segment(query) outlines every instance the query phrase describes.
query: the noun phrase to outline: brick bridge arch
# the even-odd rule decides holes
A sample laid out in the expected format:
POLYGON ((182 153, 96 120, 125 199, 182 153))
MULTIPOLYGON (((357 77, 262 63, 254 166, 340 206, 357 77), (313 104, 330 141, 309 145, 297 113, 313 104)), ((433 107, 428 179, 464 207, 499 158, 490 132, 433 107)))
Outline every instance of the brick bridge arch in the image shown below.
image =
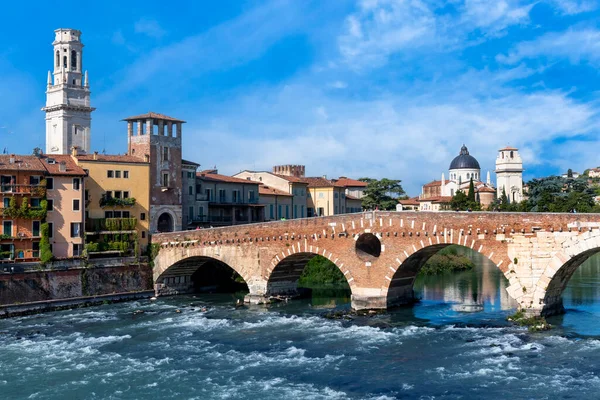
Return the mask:
MULTIPOLYGON (((557 284, 548 285, 559 270, 566 275, 557 275, 557 282, 563 282, 577 263, 575 261, 562 270, 563 265, 577 254, 588 251, 600 233, 600 214, 579 214, 428 212, 368 212, 329 217, 311 218, 209 229, 156 234, 152 238, 152 243, 160 246, 156 259, 154 275, 157 294, 170 293, 170 283, 159 282, 159 278, 172 266, 191 257, 210 257, 229 265, 246 280, 250 290, 249 301, 258 301, 266 296, 290 290, 295 276, 284 277, 285 285, 269 285, 269 281, 278 274, 277 264, 302 260, 302 253, 323 255, 335 263, 346 276, 352 291, 352 306, 357 309, 366 308, 385 308, 412 300, 412 286, 416 273, 429 257, 443 247, 452 244, 468 247, 490 259, 509 280, 508 294, 518 302, 519 307, 533 314, 552 309, 551 300, 565 287, 557 284), (364 234, 376 235, 381 245, 379 255, 366 258, 356 252, 356 241, 364 234)), ((179 272, 179 281, 185 280, 186 269, 179 272)), ((176 278, 178 274, 176 267, 171 275, 176 278)))

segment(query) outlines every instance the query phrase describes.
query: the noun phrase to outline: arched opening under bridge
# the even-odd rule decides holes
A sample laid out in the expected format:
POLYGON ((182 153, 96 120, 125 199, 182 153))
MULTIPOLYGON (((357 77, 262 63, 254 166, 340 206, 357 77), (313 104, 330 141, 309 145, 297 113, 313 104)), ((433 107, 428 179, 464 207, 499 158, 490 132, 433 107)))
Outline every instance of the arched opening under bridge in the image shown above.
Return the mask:
MULTIPOLYGON (((568 259, 555 273, 547 285, 543 302, 542 315, 547 316, 562 314, 569 310, 580 310, 591 315, 600 316, 600 248, 593 248, 581 252, 568 259)), ((600 332, 600 325, 596 331, 600 332)), ((568 258, 563 255, 563 259, 568 258)))
POLYGON ((456 317, 460 314, 483 311, 488 312, 507 312, 516 308, 517 304, 510 296, 506 290, 509 285, 507 277, 496 265, 483 254, 464 246, 447 244, 440 244, 426 247, 409 256, 398 268, 391 281, 388 291, 388 308, 420 300, 418 315, 425 318, 456 317))
POLYGON ((273 297, 310 297, 312 307, 328 307, 343 304, 350 304, 351 294, 351 289, 346 277, 335 263, 320 255, 308 252, 292 254, 278 262, 271 272, 267 285, 267 295, 273 297))
POLYGON ((193 256, 179 261, 164 271, 159 277, 156 282, 158 291, 160 295, 165 295, 199 293, 239 293, 241 297, 248 292, 248 287, 244 278, 231 266, 220 260, 214 258, 202 256, 193 256))

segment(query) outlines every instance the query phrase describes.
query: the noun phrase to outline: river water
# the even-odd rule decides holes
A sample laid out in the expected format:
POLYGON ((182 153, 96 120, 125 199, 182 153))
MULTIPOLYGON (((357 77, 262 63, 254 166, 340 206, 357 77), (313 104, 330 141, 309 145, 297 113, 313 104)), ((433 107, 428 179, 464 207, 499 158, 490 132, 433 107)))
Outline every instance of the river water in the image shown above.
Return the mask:
POLYGON ((117 304, 10 319, 0 321, 0 399, 383 399, 498 399, 572 399, 600 397, 600 314, 599 290, 600 258, 594 257, 577 271, 564 295, 567 314, 549 320, 556 327, 549 332, 535 333, 508 324, 504 318, 515 310, 504 289, 506 282, 494 265, 478 258, 478 266, 472 271, 422 279, 416 284, 416 291, 421 300, 417 305, 378 315, 340 320, 327 319, 323 315, 334 309, 349 308, 347 295, 281 303, 270 307, 235 308, 232 295, 185 296, 117 304))

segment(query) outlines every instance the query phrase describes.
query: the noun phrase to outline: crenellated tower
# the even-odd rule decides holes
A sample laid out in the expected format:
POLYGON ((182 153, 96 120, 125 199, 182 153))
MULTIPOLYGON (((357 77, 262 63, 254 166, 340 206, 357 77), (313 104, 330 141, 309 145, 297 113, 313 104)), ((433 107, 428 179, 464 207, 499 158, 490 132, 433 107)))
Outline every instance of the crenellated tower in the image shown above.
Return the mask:
POLYGON ((90 93, 87 72, 83 72, 83 45, 80 39, 82 32, 72 29, 56 29, 55 34, 55 39, 53 43, 53 59, 54 71, 48 73, 46 106, 42 110, 46 112, 46 154, 70 154, 71 148, 77 146, 80 152, 90 152, 91 127, 91 112, 95 110, 90 105, 90 93))

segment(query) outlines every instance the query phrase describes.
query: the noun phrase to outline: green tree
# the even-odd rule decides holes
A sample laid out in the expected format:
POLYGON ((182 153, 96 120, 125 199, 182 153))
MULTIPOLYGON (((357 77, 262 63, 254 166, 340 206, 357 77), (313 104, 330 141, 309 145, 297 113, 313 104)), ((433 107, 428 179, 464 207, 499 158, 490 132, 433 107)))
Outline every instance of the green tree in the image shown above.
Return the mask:
POLYGON ((468 209, 469 202, 468 197, 462 190, 458 190, 452 198, 450 205, 453 210, 459 210, 464 211, 468 209))
POLYGON ((358 180, 369 183, 364 192, 364 196, 362 199, 362 206, 364 209, 395 210, 396 205, 398 202, 398 197, 404 195, 405 193, 400 183, 402 181, 384 178, 380 180, 369 178, 361 178, 358 180))
POLYGON ((540 212, 595 212, 598 208, 595 204, 596 189, 589 185, 588 181, 585 177, 573 178, 565 178, 557 176, 553 176, 539 179, 534 179, 528 182, 529 190, 529 198, 525 205, 525 211, 540 212))
POLYGON ((53 253, 52 255, 49 239, 49 227, 48 223, 43 223, 40 229, 41 233, 40 246, 40 264, 45 265, 53 259, 53 253))
POLYGON ((475 196, 475 192, 473 178, 471 178, 470 181, 468 193, 467 197, 470 202, 474 202, 476 201, 475 196))

